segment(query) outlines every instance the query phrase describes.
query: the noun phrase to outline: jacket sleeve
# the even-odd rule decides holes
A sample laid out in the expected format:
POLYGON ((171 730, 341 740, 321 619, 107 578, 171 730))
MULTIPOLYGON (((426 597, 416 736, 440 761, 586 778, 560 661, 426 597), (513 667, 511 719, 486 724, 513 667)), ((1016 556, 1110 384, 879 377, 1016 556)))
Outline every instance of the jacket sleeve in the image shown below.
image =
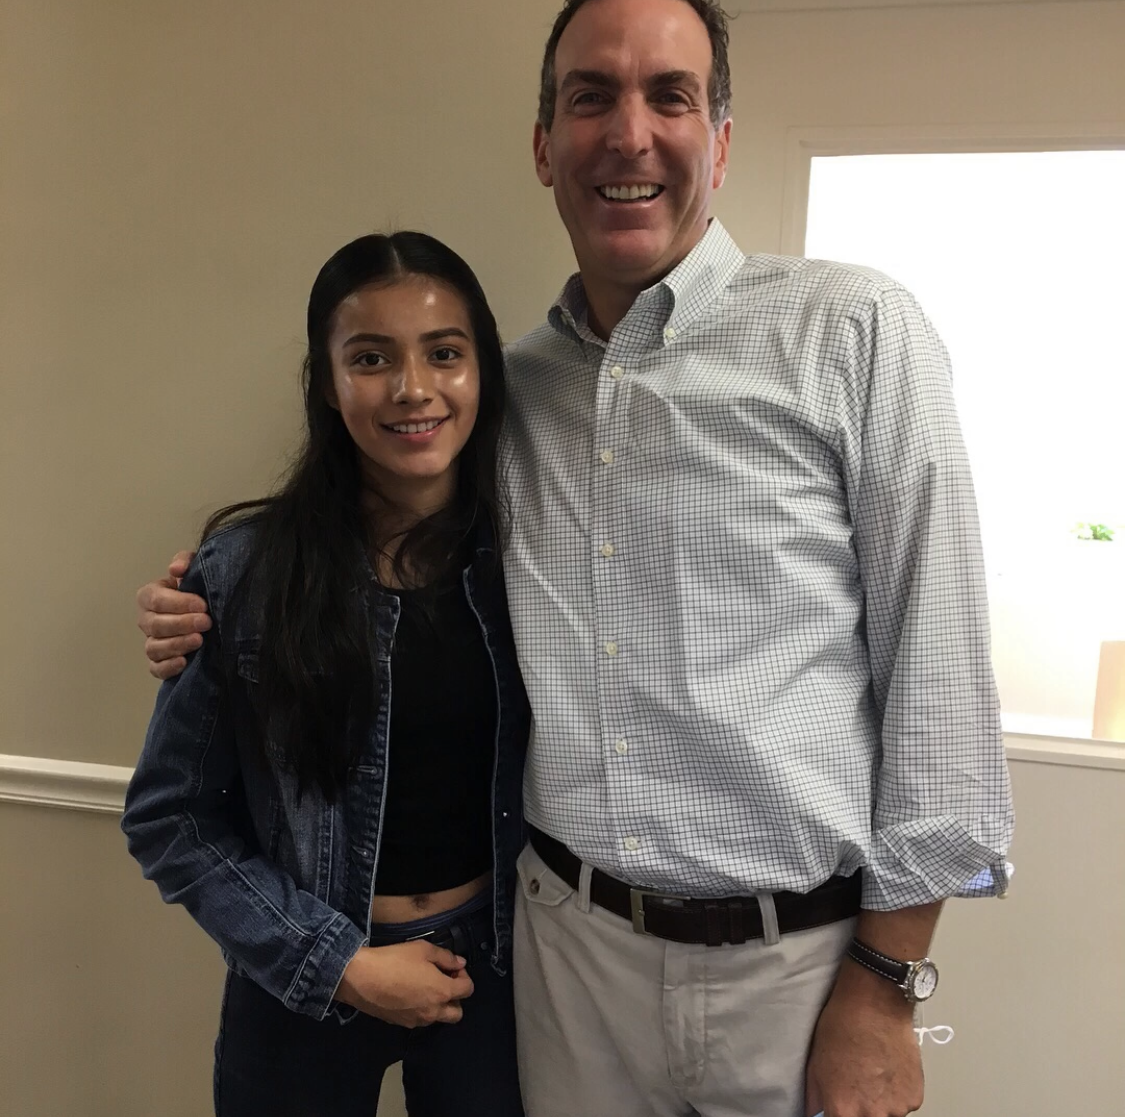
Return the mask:
POLYGON ((912 297, 895 285, 876 299, 870 319, 855 324, 853 358, 848 489, 866 605, 866 627, 875 702, 882 715, 881 756, 876 779, 871 840, 864 877, 864 908, 886 910, 922 904, 964 892, 976 877, 992 881, 976 894, 1000 891, 1006 886, 1005 855, 1012 831, 1012 802, 991 664, 986 586, 974 495, 965 451, 955 413, 947 352, 912 297))
MULTIPOLYGON (((363 932, 345 916, 300 887, 258 848, 243 800, 239 758, 223 666, 218 622, 178 678, 162 683, 141 756, 128 789, 122 825, 130 851, 168 903, 180 903, 223 950, 229 962, 293 1010, 321 1019, 334 1007, 333 997, 347 964, 366 940, 363 932)), ((180 587, 211 602, 204 556, 197 556, 180 587)), ((343 1007, 340 1018, 348 1018, 352 1011, 343 1007)))

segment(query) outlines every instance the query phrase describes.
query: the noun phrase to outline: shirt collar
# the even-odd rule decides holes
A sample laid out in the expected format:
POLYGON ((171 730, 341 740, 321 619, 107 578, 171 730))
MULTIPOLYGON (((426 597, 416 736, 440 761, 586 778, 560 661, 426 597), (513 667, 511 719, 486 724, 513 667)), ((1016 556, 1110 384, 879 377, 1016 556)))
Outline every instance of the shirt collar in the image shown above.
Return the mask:
MULTIPOLYGON (((703 236, 687 256, 661 281, 641 293, 626 318, 638 308, 650 314, 658 307, 659 328, 663 330, 665 344, 689 326, 728 284, 744 263, 746 258, 717 218, 712 218, 703 236)), ((573 273, 548 312, 548 322, 556 331, 603 344, 588 327, 588 305, 580 273, 573 273)))

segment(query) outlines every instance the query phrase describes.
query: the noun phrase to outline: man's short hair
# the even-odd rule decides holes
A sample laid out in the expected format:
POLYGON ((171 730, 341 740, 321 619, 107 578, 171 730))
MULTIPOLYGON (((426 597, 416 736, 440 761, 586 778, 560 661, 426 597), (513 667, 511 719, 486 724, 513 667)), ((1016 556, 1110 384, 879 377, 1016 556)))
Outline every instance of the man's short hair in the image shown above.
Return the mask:
MULTIPOLYGON (((681 0, 692 8, 704 23, 711 44, 712 62, 708 86, 708 97, 711 121, 717 130, 731 114, 731 86, 728 53, 729 38, 728 17, 716 0, 681 0)), ((546 44, 541 70, 541 83, 539 101, 539 122, 548 132, 552 126, 556 105, 557 80, 555 57, 560 38, 577 11, 590 0, 567 0, 557 16, 546 44)))

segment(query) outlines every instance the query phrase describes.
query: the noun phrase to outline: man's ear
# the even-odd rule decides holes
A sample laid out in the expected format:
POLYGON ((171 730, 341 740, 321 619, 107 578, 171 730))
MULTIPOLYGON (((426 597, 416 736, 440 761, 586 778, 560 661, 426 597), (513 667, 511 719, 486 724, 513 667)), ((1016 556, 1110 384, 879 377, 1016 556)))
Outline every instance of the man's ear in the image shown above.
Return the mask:
POLYGON ((725 178, 728 162, 732 120, 728 117, 716 134, 716 144, 715 159, 713 170, 712 188, 716 190, 722 186, 725 178))
POLYGON ((550 166, 550 140, 549 133, 540 122, 536 122, 533 135, 533 143, 537 177, 542 185, 549 187, 553 185, 553 178, 550 166))

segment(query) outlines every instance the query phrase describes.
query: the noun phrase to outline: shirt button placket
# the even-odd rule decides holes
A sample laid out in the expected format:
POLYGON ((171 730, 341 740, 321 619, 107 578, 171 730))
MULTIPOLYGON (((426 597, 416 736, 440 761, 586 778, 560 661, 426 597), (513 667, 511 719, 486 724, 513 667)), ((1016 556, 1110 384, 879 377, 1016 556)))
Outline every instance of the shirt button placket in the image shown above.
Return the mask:
POLYGON ((594 465, 591 488, 590 552, 593 565, 593 592, 599 704, 599 721, 607 743, 604 759, 608 796, 607 832, 616 836, 617 849, 622 852, 626 829, 632 824, 628 816, 630 793, 624 758, 627 751, 628 711, 623 704, 624 684, 628 671, 628 617, 623 611, 623 582, 627 569, 622 564, 614 517, 621 487, 628 484, 627 431, 622 428, 628 395, 626 372, 629 365, 607 350, 602 361, 596 399, 594 465))

